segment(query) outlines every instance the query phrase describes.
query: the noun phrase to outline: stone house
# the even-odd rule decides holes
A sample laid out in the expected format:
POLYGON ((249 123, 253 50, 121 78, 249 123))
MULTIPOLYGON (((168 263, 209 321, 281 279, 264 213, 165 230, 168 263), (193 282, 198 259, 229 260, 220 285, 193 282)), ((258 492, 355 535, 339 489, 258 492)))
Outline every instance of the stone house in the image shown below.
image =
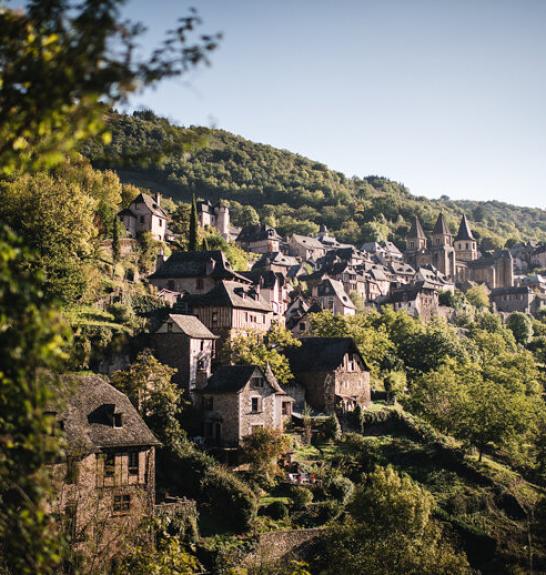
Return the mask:
POLYGON ((511 313, 515 312, 532 313, 532 305, 537 295, 528 287, 524 286, 522 287, 500 288, 491 290, 489 297, 497 312, 511 313))
POLYGON ((273 227, 262 224, 244 226, 235 241, 245 250, 256 253, 274 253, 279 251, 282 238, 273 227))
POLYGON ((419 282, 412 285, 403 286, 392 290, 390 296, 385 302, 392 305, 396 311, 404 309, 411 315, 422 319, 427 322, 438 314, 439 304, 439 293, 435 286, 423 282, 419 282))
POLYGON ((326 250, 323 244, 317 239, 310 237, 296 234, 292 234, 288 241, 288 245, 289 255, 301 258, 305 261, 308 260, 317 260, 325 254, 326 250))
POLYGON ((347 294, 341 282, 330 278, 326 278, 320 283, 312 288, 312 296, 314 300, 318 302, 322 309, 331 311, 335 315, 354 315, 356 310, 355 306, 351 299, 347 294))
POLYGON ((215 344, 218 337, 211 332, 198 318, 192 315, 169 314, 168 318, 154 332, 149 335, 150 346, 158 360, 162 363, 177 369, 172 380, 185 391, 188 398, 192 397, 199 379, 206 380, 211 375, 212 362, 215 355, 215 344))
POLYGON ((182 297, 177 307, 184 313, 195 315, 214 335, 219 336, 217 349, 220 354, 227 340, 238 334, 243 334, 252 329, 265 333, 270 329, 273 318, 273 311, 271 307, 261 296, 259 288, 238 282, 222 280, 214 289, 202 295, 198 294, 188 294, 182 297))
POLYGON ((259 271, 241 272, 241 275, 252 281, 253 285, 258 288, 262 301, 266 302, 272 308, 273 314, 273 320, 282 325, 285 323, 285 313, 287 308, 288 294, 288 283, 283 272, 264 271, 259 271))
POLYGON ((546 245, 540 245, 535 248, 530 258, 530 263, 535 267, 543 269, 546 269, 546 245))
POLYGON ((233 270, 229 261, 221 250, 212 250, 210 251, 175 252, 165 261, 161 264, 155 272, 148 277, 149 282, 159 290, 166 289, 172 292, 195 294, 205 294, 224 280, 250 285, 250 280, 233 270))
POLYGON ((51 465, 51 478, 53 485, 53 498, 50 502, 50 511, 61 519, 61 524, 74 548, 86 557, 92 556, 97 562, 97 572, 108 570, 111 559, 133 544, 140 531, 142 519, 152 516, 155 502, 155 448, 160 444, 126 396, 99 376, 73 376, 64 378, 66 405, 62 410, 49 412, 65 439, 65 450, 62 459, 51 465))
POLYGON ((221 202, 213 205, 210 201, 202 200, 197 202, 197 215, 199 226, 203 228, 209 227, 217 230, 224 239, 229 240, 233 240, 233 226, 231 226, 230 218, 230 214, 228 206, 221 202))
POLYGON ((165 211, 161 207, 161 195, 158 193, 153 197, 145 193, 140 193, 133 201, 129 207, 119 212, 118 216, 122 221, 126 229, 128 236, 134 238, 141 232, 150 232, 155 240, 164 241, 167 230, 167 225, 168 217, 165 211))
POLYGON ((283 353, 288 359, 295 381, 285 387, 286 392, 295 398, 295 410, 302 412, 305 402, 316 411, 329 414, 336 412, 341 414, 355 410, 356 405, 367 406, 371 401, 370 372, 353 339, 346 337, 304 337, 300 339, 301 347, 287 348, 283 353))
POLYGON ((284 428, 284 419, 291 416, 292 400, 282 389, 269 368, 264 370, 254 365, 224 365, 214 372, 204 387, 200 388, 204 440, 210 445, 220 447, 238 447, 244 437, 262 428, 277 430, 282 432, 284 428))

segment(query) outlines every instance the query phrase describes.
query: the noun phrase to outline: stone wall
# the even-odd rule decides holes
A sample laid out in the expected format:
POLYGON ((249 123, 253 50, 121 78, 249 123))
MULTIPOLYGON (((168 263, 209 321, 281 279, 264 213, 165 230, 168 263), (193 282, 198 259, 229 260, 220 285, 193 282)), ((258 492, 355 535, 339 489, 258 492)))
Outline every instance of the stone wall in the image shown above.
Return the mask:
POLYGON ((299 559, 303 560, 308 559, 313 553, 313 546, 319 543, 321 537, 327 531, 323 528, 313 528, 311 529, 277 531, 265 533, 260 536, 254 550, 244 558, 242 562, 243 566, 250 568, 256 568, 278 562, 285 564, 292 559, 299 559))

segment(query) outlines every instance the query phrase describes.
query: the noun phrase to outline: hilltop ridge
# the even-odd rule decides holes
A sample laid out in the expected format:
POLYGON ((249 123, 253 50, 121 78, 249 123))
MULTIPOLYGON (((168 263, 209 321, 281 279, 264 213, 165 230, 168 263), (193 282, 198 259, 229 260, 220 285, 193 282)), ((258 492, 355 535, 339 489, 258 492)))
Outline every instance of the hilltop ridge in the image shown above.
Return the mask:
POLYGON ((239 204, 249 204, 256 208, 262 218, 274 223, 281 233, 316 233, 321 223, 334 231, 340 240, 357 244, 367 241, 387 239, 400 243, 414 214, 419 215, 426 230, 430 231, 440 211, 445 214, 447 222, 453 233, 462 214, 466 213, 473 223, 473 228, 484 249, 503 247, 507 241, 546 241, 546 211, 538 208, 526 208, 495 201, 452 200, 444 196, 434 199, 414 195, 404 185, 380 176, 348 177, 320 163, 291 152, 251 141, 223 130, 200 127, 179 127, 147 110, 130 115, 111 113, 108 126, 113 137, 108 145, 96 140, 86 144, 81 150, 97 168, 114 169, 122 180, 164 193, 176 200, 188 201, 193 193, 202 198, 212 200, 227 199, 234 205, 236 214, 239 204))

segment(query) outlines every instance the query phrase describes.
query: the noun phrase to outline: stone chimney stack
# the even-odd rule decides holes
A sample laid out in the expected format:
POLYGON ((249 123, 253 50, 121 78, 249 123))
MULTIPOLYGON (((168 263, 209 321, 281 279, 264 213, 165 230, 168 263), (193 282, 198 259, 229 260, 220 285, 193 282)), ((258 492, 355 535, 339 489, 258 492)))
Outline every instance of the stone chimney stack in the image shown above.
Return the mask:
POLYGON ((161 194, 160 192, 156 192, 154 196, 155 202, 158 206, 161 206, 161 194))

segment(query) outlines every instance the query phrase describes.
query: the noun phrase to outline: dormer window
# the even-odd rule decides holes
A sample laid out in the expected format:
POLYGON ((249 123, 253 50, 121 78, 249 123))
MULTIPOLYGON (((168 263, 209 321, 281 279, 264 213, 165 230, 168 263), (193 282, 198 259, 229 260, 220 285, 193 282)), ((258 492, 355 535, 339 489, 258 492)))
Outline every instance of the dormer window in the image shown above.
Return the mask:
POLYGON ((172 333, 173 331, 173 322, 168 322, 167 325, 167 331, 168 333, 172 333))
POLYGON ((123 426, 123 414, 121 413, 114 413, 113 416, 113 427, 116 428, 122 428, 123 426))

